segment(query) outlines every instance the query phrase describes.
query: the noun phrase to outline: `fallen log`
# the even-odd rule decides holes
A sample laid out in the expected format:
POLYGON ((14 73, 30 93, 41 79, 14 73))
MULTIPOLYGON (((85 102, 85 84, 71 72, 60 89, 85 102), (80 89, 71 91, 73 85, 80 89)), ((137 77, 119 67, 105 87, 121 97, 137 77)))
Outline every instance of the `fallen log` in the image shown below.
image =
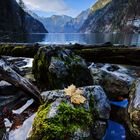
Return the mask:
POLYGON ((71 50, 82 57, 86 60, 90 62, 101 63, 107 63, 122 64, 131 65, 135 65, 139 66, 140 64, 140 48, 130 47, 121 45, 115 46, 112 45, 108 43, 107 44, 95 45, 83 45, 77 44, 59 45, 48 45, 30 44, 20 44, 14 43, 16 44, 8 43, 9 44, 4 43, 0 43, 0 55, 14 56, 17 57, 26 57, 33 58, 37 52, 40 47, 55 48, 59 49, 61 48, 65 49, 69 49, 71 50))
POLYGON ((140 63, 140 48, 121 48, 109 47, 105 47, 103 48, 96 48, 88 49, 76 50, 75 52, 88 61, 92 62, 101 63, 110 63, 119 64, 134 65, 138 65, 139 67, 140 63))
POLYGON ((41 101, 43 101, 39 91, 36 87, 25 78, 21 76, 11 68, 3 58, 1 58, 0 61, 0 79, 12 84, 13 85, 16 87, 21 89, 36 101, 36 102, 41 103, 43 102, 41 101))
POLYGON ((67 49, 76 50, 78 49, 79 50, 86 48, 87 49, 98 47, 110 47, 113 45, 109 43, 108 43, 97 45, 89 45, 73 44, 67 44, 63 45, 65 44, 59 45, 61 44, 57 45, 57 44, 44 45, 36 43, 37 44, 29 43, 0 43, 0 55, 4 55, 18 57, 26 57, 33 58, 34 56, 37 52, 40 47, 57 48, 63 48, 67 49))
POLYGON ((39 44, 21 44, 15 43, 17 44, 11 43, 0 43, 0 55, 10 56, 21 57, 26 57, 33 58, 34 56, 37 52, 40 47, 40 46, 37 45, 39 44))

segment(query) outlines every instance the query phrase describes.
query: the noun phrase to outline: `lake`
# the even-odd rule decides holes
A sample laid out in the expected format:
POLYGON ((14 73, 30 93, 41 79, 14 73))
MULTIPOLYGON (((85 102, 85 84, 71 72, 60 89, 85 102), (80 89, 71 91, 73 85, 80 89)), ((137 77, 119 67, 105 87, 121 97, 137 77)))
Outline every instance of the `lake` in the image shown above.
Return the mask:
POLYGON ((0 35, 0 42, 8 42, 29 43, 33 43, 38 42, 44 44, 67 44, 72 43, 89 44, 99 44, 107 42, 111 42, 114 44, 120 44, 129 45, 140 46, 140 34, 127 34, 123 33, 119 34, 103 33, 82 34, 78 33, 50 33, 44 34, 40 33, 32 34, 11 34, 3 35, 1 32, 0 35))

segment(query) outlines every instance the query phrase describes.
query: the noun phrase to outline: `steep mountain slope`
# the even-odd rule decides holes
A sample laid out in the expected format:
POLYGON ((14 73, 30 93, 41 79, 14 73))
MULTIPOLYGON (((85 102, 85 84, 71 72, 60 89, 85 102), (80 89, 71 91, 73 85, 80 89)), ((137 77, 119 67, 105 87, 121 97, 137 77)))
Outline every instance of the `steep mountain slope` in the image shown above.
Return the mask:
POLYGON ((90 10, 91 9, 87 9, 87 10, 81 12, 77 17, 72 19, 68 22, 66 24, 64 27, 64 31, 67 32, 77 32, 83 24, 84 22, 87 18, 89 14, 90 10))
POLYGON ((63 33, 64 31, 64 27, 66 23, 72 19, 72 17, 64 15, 53 15, 53 16, 46 18, 41 17, 37 16, 39 17, 36 16, 36 18, 42 22, 45 28, 47 28, 50 33, 63 33))
POLYGON ((138 0, 99 0, 91 9, 91 11, 87 19, 84 23, 80 29, 81 32, 87 32, 85 33, 92 32, 132 32, 130 33, 136 32, 140 32, 140 1, 138 0))
POLYGON ((47 32, 47 31, 42 24, 27 13, 21 8, 15 0, 0 0, 0 31, 3 32, 15 32, 30 33, 43 32, 47 32))

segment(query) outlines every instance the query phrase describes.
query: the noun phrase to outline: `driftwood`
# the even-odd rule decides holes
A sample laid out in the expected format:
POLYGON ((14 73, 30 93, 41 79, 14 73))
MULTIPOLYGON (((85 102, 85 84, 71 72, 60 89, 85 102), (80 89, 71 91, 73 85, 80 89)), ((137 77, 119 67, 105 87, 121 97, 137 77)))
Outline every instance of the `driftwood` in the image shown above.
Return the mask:
POLYGON ((37 52, 40 47, 57 48, 61 48, 70 49, 74 51, 75 50, 80 50, 86 48, 86 49, 98 47, 110 47, 113 45, 109 43, 98 45, 88 45, 74 44, 56 45, 58 44, 45 45, 29 43, 0 43, 0 55, 14 56, 17 57, 26 57, 33 58, 34 56, 37 52))
POLYGON ((39 48, 43 46, 46 47, 51 48, 49 47, 56 48, 61 48, 70 49, 76 53, 76 54, 80 55, 86 60, 90 62, 101 63, 111 63, 117 64, 136 65, 140 66, 140 48, 124 46, 120 45, 116 46, 114 46, 109 43, 98 45, 83 45, 77 44, 71 45, 73 44, 63 45, 48 45, 30 44, 16 44, 8 43, 10 44, 4 43, 0 43, 0 55, 5 55, 19 57, 28 57, 33 58, 34 56, 37 52, 39 48))
POLYGON ((36 102, 41 103, 42 103, 42 99, 40 93, 36 87, 32 84, 25 78, 24 78, 21 76, 16 72, 7 64, 5 60, 1 58, 0 61, 0 80, 2 80, 6 81, 10 83, 16 87, 21 89, 36 101, 36 102))
POLYGON ((80 55, 85 59, 88 61, 93 62, 91 61, 98 63, 96 62, 105 63, 110 63, 119 64, 134 65, 138 65, 139 67, 140 63, 140 48, 120 48, 110 47, 108 47, 103 48, 96 48, 88 49, 76 50, 76 53, 80 55))

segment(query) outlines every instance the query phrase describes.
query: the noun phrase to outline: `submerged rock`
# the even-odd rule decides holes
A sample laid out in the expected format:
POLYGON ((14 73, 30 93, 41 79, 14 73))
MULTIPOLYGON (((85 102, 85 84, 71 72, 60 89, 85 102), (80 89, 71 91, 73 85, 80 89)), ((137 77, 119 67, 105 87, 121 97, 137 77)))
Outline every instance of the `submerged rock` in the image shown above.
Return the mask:
POLYGON ((73 83, 74 84, 77 86, 81 86, 92 85, 92 78, 89 70, 86 64, 86 63, 80 56, 76 55, 69 50, 64 49, 48 48, 43 47, 42 49, 41 47, 37 54, 34 58, 33 65, 33 73, 39 85, 44 89, 62 89, 67 86, 73 83))
POLYGON ((94 83, 94 84, 98 84, 102 85, 103 88, 106 92, 109 98, 112 99, 112 98, 115 99, 119 96, 124 96, 128 95, 130 86, 131 86, 134 80, 134 78, 129 75, 127 70, 123 67, 118 65, 114 65, 106 64, 105 65, 99 68, 95 67, 91 67, 90 70, 91 71, 94 83))
POLYGON ((132 135, 138 139, 140 139, 140 79, 137 79, 133 84, 131 87, 130 92, 129 98, 129 102, 127 112, 127 118, 126 122, 130 131, 132 135))
POLYGON ((47 91, 42 94, 46 102, 45 104, 40 107, 35 118, 32 130, 28 139, 31 140, 39 140, 37 139, 44 140, 42 139, 49 140, 55 139, 60 140, 85 140, 102 139, 105 133, 107 125, 107 120, 109 119, 110 111, 110 106, 104 91, 103 90, 100 86, 89 86, 87 87, 86 87, 78 88, 83 91, 83 95, 86 99, 86 101, 82 104, 72 104, 68 96, 66 95, 64 90, 47 91))

